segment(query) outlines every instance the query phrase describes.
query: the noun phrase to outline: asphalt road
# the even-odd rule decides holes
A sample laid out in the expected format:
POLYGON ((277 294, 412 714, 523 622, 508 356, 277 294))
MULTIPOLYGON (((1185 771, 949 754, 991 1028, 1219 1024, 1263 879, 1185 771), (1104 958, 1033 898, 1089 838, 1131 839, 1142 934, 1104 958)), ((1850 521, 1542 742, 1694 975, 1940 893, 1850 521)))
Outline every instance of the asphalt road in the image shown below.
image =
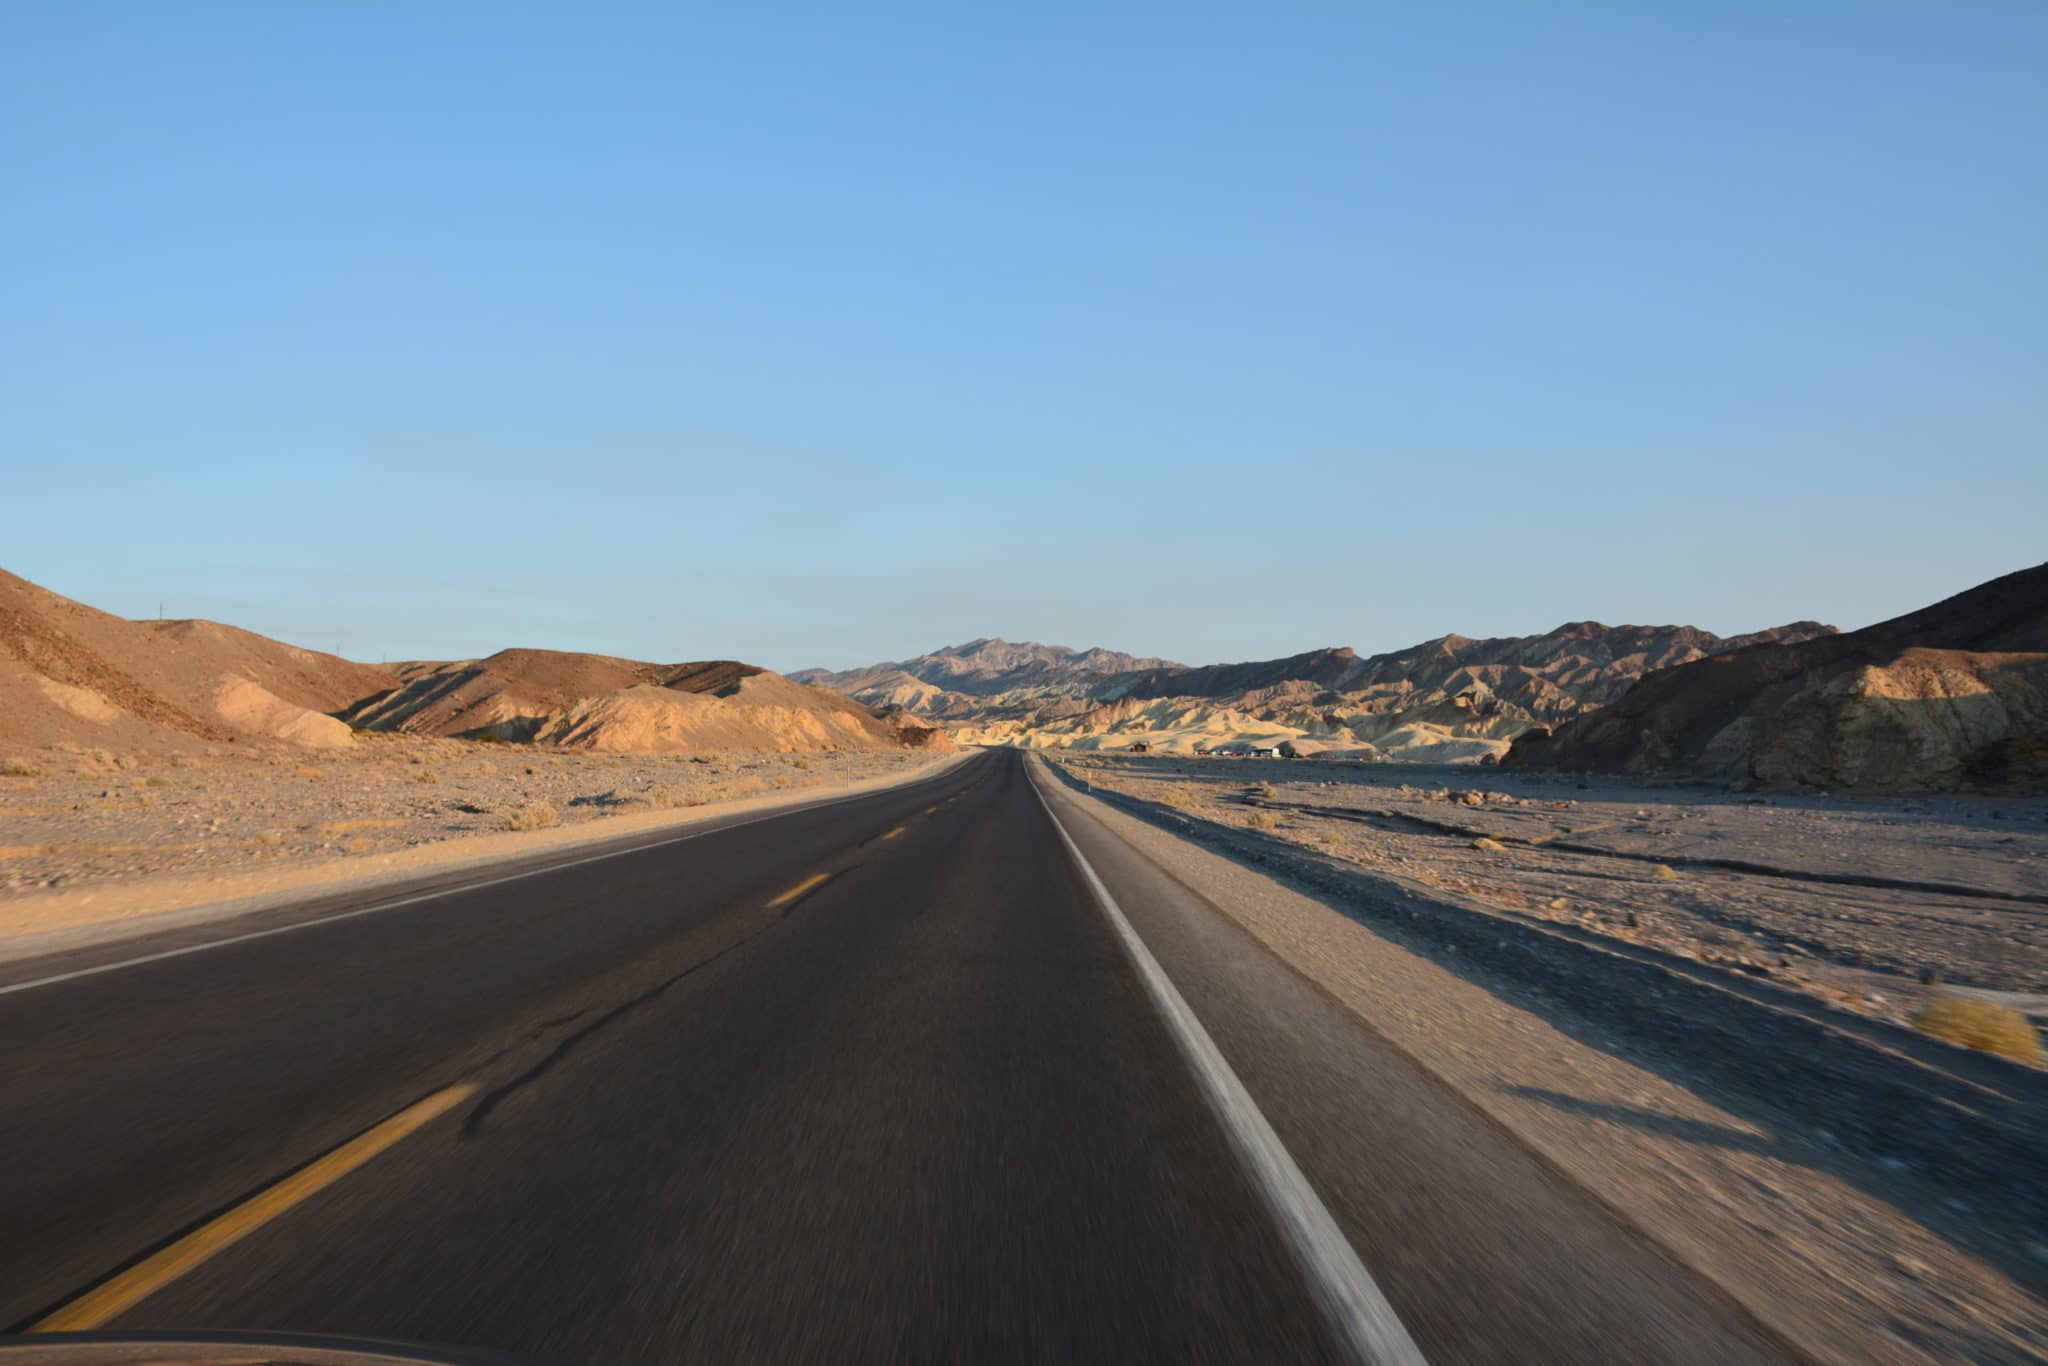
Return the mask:
MULTIPOLYGON (((1017 755, 998 751, 922 783, 346 919, 14 991, 6 986, 163 947, 142 942, 0 974, 0 1321, 19 1331, 103 1288, 148 1282, 106 1328, 273 1329, 464 1344, 570 1361, 1344 1360, 1348 1349, 1328 1293, 1116 932, 1017 755), (350 1143, 426 1097, 445 1105, 366 1158, 350 1143), (262 1193, 296 1171, 323 1183, 292 1205, 262 1193), (244 1235, 189 1257, 227 1220, 244 1235)), ((1318 1205, 1431 1361, 1746 1361, 1778 1358, 1744 1318, 1435 1087, 1400 1056, 1048 785, 1052 809, 1299 1170, 1318 1205)), ((223 924, 164 944, 188 945, 248 928, 223 924)))

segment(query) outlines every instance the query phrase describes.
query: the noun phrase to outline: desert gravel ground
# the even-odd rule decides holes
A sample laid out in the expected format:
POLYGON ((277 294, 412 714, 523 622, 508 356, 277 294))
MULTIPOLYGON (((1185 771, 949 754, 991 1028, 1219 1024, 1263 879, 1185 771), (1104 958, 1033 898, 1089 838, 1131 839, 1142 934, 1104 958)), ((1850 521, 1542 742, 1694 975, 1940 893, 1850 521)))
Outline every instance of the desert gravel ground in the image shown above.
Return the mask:
POLYGON ((837 787, 915 771, 942 757, 926 751, 853 750, 812 753, 619 756, 365 732, 348 752, 313 752, 286 746, 220 746, 204 756, 143 756, 96 750, 47 751, 31 761, 15 760, 0 777, 0 934, 7 933, 8 905, 52 893, 148 886, 167 878, 242 875, 452 844, 495 832, 594 824, 615 817, 837 787))
POLYGON ((2048 799, 1952 797, 1882 798, 1734 793, 1715 788, 1511 773, 1489 768, 1096 754, 1051 756, 1093 784, 1287 840, 1392 879, 1468 897, 1489 906, 1738 969, 1873 1017, 1903 1020, 1932 985, 1994 994, 2039 1013, 2048 1000, 2048 799))

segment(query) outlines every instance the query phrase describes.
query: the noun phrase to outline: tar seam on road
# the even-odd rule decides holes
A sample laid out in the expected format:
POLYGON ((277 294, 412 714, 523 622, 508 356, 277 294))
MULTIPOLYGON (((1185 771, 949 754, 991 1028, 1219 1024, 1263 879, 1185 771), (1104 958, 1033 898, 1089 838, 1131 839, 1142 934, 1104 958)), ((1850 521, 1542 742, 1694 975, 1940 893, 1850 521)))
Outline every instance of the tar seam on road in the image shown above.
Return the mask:
POLYGON ((1141 939, 1032 778, 1032 786, 1057 834, 1133 963, 1192 1068, 1203 1091, 1276 1218, 1287 1244, 1300 1262, 1312 1292, 1349 1357, 1370 1366, 1423 1366, 1425 1359, 1350 1244, 1244 1086, 1141 939))
POLYGON ((466 1083, 451 1086, 424 1098, 326 1154, 34 1323, 28 1331, 38 1333, 85 1331, 96 1328, 262 1227, 476 1094, 478 1086, 466 1083))
POLYGON ((564 861, 480 881, 467 882, 387 902, 279 926, 0 986, 0 996, 301 930, 401 908, 463 892, 472 891, 688 841, 774 819, 851 802, 892 790, 886 787, 878 792, 865 792, 798 806, 669 838, 564 861))

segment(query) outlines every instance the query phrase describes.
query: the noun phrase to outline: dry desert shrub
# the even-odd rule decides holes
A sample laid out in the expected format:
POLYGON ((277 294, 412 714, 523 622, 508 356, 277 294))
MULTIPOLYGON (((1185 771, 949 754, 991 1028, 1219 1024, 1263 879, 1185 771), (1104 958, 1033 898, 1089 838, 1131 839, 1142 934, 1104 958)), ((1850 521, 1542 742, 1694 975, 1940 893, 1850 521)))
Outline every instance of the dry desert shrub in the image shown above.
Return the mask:
POLYGON ((1912 1023, 1920 1030, 1953 1043, 2027 1061, 2041 1061, 2042 1049, 2037 1032, 2027 1017, 2017 1010, 1969 997, 1941 996, 1926 1003, 1912 1016, 1912 1023))
POLYGON ((1262 811, 1253 811, 1246 818, 1246 823, 1250 828, 1264 830, 1273 828, 1273 819, 1262 811))
POLYGON ((421 768, 413 776, 414 781, 422 784, 437 785, 440 781, 437 772, 430 768, 421 768))
POLYGON ((1658 864, 1651 871, 1651 876, 1663 880, 1675 880, 1680 876, 1677 872, 1667 865, 1658 864))
POLYGON ((505 817, 502 828, 509 831, 524 831, 550 827, 559 824, 559 813, 552 805, 544 801, 536 801, 520 807, 505 817))
POLYGON ((676 799, 673 791, 670 787, 663 785, 654 787, 649 795, 649 799, 656 808, 670 808, 676 805, 676 799))
POLYGON ((11 756, 0 760, 0 775, 31 778, 43 776, 43 771, 27 759, 11 756))
POLYGON ((314 834, 329 837, 374 829, 387 829, 401 827, 406 822, 393 818, 352 818, 327 821, 309 827, 314 834))

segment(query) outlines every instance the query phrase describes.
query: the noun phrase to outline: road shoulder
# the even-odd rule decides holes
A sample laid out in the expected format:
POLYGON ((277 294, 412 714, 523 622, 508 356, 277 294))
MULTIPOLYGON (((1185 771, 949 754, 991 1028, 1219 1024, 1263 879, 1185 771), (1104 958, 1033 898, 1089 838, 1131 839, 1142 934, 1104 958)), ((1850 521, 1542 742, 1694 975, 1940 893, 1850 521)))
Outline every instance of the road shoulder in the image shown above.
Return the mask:
POLYGON ((1738 1104, 1550 1002, 1453 955, 1432 954, 1317 898, 1041 774, 1048 790, 1192 891, 1550 1167, 1804 1352, 1823 1360, 1900 1362, 2025 1357, 2048 1328, 2048 1306, 1948 1230, 1947 1237, 1904 1213, 1892 1192, 1912 1174, 1870 1169, 1818 1132, 1738 1104))

